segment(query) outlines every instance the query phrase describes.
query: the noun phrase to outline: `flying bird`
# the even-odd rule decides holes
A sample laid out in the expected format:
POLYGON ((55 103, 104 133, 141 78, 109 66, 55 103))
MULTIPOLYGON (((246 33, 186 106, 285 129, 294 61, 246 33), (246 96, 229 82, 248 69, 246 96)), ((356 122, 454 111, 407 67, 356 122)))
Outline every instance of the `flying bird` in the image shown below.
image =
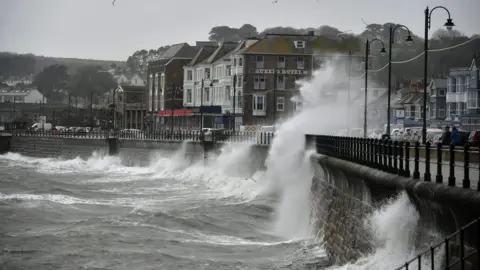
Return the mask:
POLYGON ((114 6, 116 1, 117 0, 113 0, 112 5, 114 6))

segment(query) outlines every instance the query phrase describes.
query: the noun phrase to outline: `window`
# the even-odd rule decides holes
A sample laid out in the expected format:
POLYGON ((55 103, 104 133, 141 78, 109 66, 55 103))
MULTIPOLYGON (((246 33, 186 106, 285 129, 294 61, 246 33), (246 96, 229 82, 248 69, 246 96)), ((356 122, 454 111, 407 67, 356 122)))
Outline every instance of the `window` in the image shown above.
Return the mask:
POLYGON ((188 81, 192 81, 193 79, 193 71, 192 70, 188 70, 187 73, 187 79, 188 81))
POLYGON ((304 57, 300 56, 298 57, 297 58, 297 69, 304 69, 305 67, 304 57))
POLYGON ((243 79, 243 75, 237 75, 237 87, 242 87, 243 79))
POLYGON ((285 88, 285 76, 283 75, 277 75, 277 89, 282 90, 286 89, 285 88))
POLYGON ((478 92, 476 91, 469 91, 468 94, 468 108, 477 108, 478 106, 478 100, 477 102, 478 96, 478 92))
POLYGON ((445 96, 445 90, 441 89, 438 90, 438 95, 441 96, 445 96))
POLYGON ((285 68, 285 56, 278 56, 277 61, 277 68, 285 68))
POLYGON ((264 67, 264 57, 261 55, 257 55, 256 58, 256 68, 263 69, 264 67))
POLYGON ((265 80, 266 82, 265 76, 261 76, 260 79, 260 89, 266 89, 266 85, 265 80))
POLYGON ((254 89, 265 89, 265 76, 255 76, 254 79, 254 89))
POLYGON ((204 102, 209 102, 210 100, 210 89, 207 87, 205 87, 204 90, 204 102))
POLYGON ((430 118, 435 118, 436 116, 436 103, 431 103, 430 108, 430 118))
POLYGON ((470 76, 468 75, 466 76, 465 77, 465 89, 467 89, 467 91, 470 86, 470 76))
POLYGON ((295 41, 294 44, 295 42, 295 47, 298 48, 305 48, 305 42, 303 41, 295 41))
POLYGON ((210 73, 210 68, 205 68, 205 77, 206 79, 210 79, 211 71, 210 73))
POLYGON ((276 106, 277 111, 284 111, 285 107, 285 101, 284 97, 277 97, 276 106))
POLYGON ((225 101, 230 101, 231 99, 231 86, 227 85, 226 87, 225 85, 225 101))
POLYGON ((243 58, 239 58, 238 61, 238 66, 243 66, 243 58))
POLYGON ((253 110, 264 111, 265 109, 265 103, 264 105, 265 100, 265 96, 263 95, 253 95, 253 110))
POLYGON ((237 106, 235 107, 239 108, 242 108, 243 104, 243 98, 241 90, 240 92, 238 92, 236 100, 237 106))
POLYGON ((456 81, 454 77, 449 77, 448 79, 447 92, 451 93, 455 93, 456 91, 456 81))
POLYGON ((238 59, 234 58, 233 66, 236 67, 237 60, 238 59))
POLYGON ((231 65, 227 65, 226 68, 226 76, 231 76, 232 75, 231 70, 231 65))
POLYGON ((186 97, 187 95, 186 103, 192 103, 192 89, 187 89, 187 93, 186 97))
POLYGON ((444 118, 445 116, 445 105, 444 103, 440 103, 436 106, 438 106, 438 116, 436 117, 444 118))

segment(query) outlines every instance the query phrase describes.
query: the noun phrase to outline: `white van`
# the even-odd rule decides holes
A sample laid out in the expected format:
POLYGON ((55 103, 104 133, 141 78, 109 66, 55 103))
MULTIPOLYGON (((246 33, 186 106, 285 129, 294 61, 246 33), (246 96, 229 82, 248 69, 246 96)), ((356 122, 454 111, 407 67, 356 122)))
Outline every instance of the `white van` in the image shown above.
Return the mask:
POLYGON ((36 123, 31 126, 32 131, 33 130, 36 131, 41 130, 50 131, 52 128, 52 124, 50 123, 36 123))

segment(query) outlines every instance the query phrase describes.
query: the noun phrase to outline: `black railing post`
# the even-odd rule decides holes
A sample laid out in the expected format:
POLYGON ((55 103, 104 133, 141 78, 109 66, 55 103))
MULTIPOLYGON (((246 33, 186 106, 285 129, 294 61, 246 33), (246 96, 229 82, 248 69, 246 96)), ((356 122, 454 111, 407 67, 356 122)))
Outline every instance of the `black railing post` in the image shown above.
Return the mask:
POLYGON ((443 155, 442 148, 442 144, 440 143, 438 144, 437 145, 437 170, 436 179, 436 183, 441 183, 443 182, 442 167, 442 153, 443 155))
POLYGON ((464 146, 464 177, 463 182, 462 184, 463 188, 470 188, 469 168, 470 164, 469 163, 469 145, 467 142, 464 146))
POLYGON ((370 165, 373 169, 374 168, 376 167, 375 156, 376 156, 375 149, 375 139, 372 138, 370 139, 369 140, 370 163, 370 165))
POLYGON ((398 174, 399 170, 398 169, 398 143, 399 142, 395 141, 393 143, 393 173, 398 174))
POLYGON ((426 142, 425 145, 425 166, 424 181, 431 182, 430 164, 430 142, 426 142))
POLYGON ((388 149, 387 156, 388 154, 388 172, 392 172, 393 170, 393 162, 392 158, 393 154, 393 143, 391 139, 389 139, 387 143, 388 149))
POLYGON ((404 171, 404 150, 403 141, 400 141, 398 145, 399 161, 399 168, 398 173, 400 176, 404 176, 405 172, 404 171))
POLYGON ((449 150, 449 171, 448 186, 454 186, 456 185, 455 172, 455 145, 453 144, 451 144, 449 150))
POLYGON ((415 146, 414 161, 414 166, 413 179, 420 179, 419 164, 419 148, 420 144, 417 140, 417 142, 415 142, 415 146))
POLYGON ((373 141, 374 155, 374 167, 378 169, 379 167, 379 141, 378 139, 374 139, 373 141))
POLYGON ((383 152, 382 150, 383 158, 383 169, 384 171, 388 171, 388 141, 390 141, 386 138, 385 138, 382 143, 383 152))

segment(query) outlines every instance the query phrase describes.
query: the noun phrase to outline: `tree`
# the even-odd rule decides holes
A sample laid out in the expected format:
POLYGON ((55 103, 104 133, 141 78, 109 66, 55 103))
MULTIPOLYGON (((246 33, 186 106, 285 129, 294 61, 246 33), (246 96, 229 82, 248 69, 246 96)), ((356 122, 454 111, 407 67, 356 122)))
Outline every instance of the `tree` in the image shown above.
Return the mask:
POLYGON ((103 71, 98 67, 94 66, 86 66, 79 69, 76 73, 71 80, 69 88, 69 93, 75 96, 79 96, 84 97, 91 92, 96 92, 102 94, 109 91, 117 86, 111 74, 107 72, 103 71))
POLYGON ((38 89, 41 92, 48 97, 53 100, 58 100, 61 98, 57 90, 65 89, 69 80, 68 67, 64 65, 55 64, 45 68, 38 74, 36 76, 34 80, 34 84, 38 89))
POLYGON ((326 36, 336 36, 340 33, 342 33, 342 31, 341 31, 337 28, 326 25, 322 25, 324 26, 320 26, 316 31, 316 34, 326 36))

